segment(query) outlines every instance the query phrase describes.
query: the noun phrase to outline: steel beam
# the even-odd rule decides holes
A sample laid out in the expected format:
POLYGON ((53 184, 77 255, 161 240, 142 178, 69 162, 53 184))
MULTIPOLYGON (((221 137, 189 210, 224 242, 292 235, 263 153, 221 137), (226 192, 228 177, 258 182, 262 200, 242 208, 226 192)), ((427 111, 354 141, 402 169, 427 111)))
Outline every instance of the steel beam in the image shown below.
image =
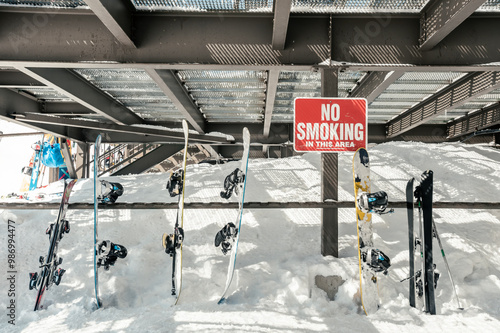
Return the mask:
POLYGON ((49 124, 37 125, 29 123, 21 122, 15 119, 13 115, 17 112, 29 112, 36 113, 40 112, 40 105, 37 101, 7 89, 0 89, 0 118, 12 122, 19 124, 44 133, 49 133, 61 137, 66 137, 75 139, 77 141, 81 141, 83 137, 79 129, 72 130, 66 126, 54 126, 49 124))
POLYGON ((83 116, 90 117, 93 115, 99 116, 82 105, 75 102, 58 102, 42 101, 41 104, 41 113, 46 114, 57 116, 83 116))
MULTIPOLYGON (((246 68, 270 68, 274 66, 306 66, 329 65, 330 18, 325 15, 310 17, 290 16, 287 32, 287 40, 293 41, 293 46, 280 50, 274 50, 269 36, 273 35, 273 17, 251 16, 224 16, 223 21, 217 16, 157 15, 149 13, 135 13, 133 17, 136 49, 130 48, 116 42, 115 36, 102 28, 102 22, 95 16, 87 13, 57 14, 42 14, 0 11, 0 58, 11 66, 13 61, 19 61, 21 66, 37 63, 41 66, 45 63, 58 63, 58 67, 70 67, 61 64, 67 63, 88 68, 92 64, 116 66, 122 65, 151 65, 158 69, 208 68, 212 65, 239 66, 246 68)), ((337 17, 332 20, 332 53, 336 64, 347 63, 386 65, 441 66, 461 66, 499 62, 500 40, 490 31, 500 31, 500 19, 493 17, 469 18, 452 31, 443 42, 430 51, 420 52, 418 42, 420 19, 412 16, 404 18, 388 15, 377 16, 337 17)))
POLYGON ((112 174, 114 176, 132 174, 139 174, 146 171, 152 167, 178 152, 184 148, 184 144, 174 144, 172 145, 162 145, 159 147, 148 153, 144 156, 129 164, 121 169, 117 171, 112 174))
POLYGON ((280 70, 270 70, 268 72, 266 86, 266 100, 264 118, 264 124, 263 134, 266 138, 269 136, 272 119, 272 115, 274 106, 277 89, 279 78, 280 70))
POLYGON ((336 64, 349 63, 370 64, 380 64, 379 70, 403 70, 394 66, 388 66, 382 64, 449 66, 480 64, 492 63, 500 61, 498 38, 491 31, 500 31, 500 20, 492 17, 479 17, 466 20, 456 28, 438 45, 431 50, 422 53, 418 42, 419 30, 419 19, 395 17, 389 14, 367 18, 335 18, 332 22, 332 30, 333 42, 332 49, 333 59, 336 64))
MULTIPOLYGON (((324 257, 330 255, 338 258, 339 254, 338 225, 338 208, 323 208, 321 216, 322 223, 321 228, 321 253, 324 257)), ((338 201, 338 153, 321 153, 321 201, 323 202, 331 200, 338 201)), ((338 69, 321 69, 321 97, 338 97, 338 69)))
POLYGON ((292 0, 274 0, 274 17, 273 24, 272 45, 273 50, 284 50, 285 46, 286 39, 292 0))
POLYGON ((66 69, 28 68, 19 67, 18 70, 28 75, 49 87, 70 98, 87 108, 100 115, 118 124, 143 124, 144 120, 115 100, 107 95, 87 81, 70 70, 66 69))
POLYGON ((132 28, 133 30, 131 3, 123 0, 85 0, 85 2, 96 16, 119 42, 123 45, 130 48, 136 48, 136 46, 132 40, 132 28))
POLYGON ((61 144, 61 150, 67 169, 70 178, 73 179, 78 179, 77 175, 75 165, 67 143, 65 139, 61 144))
POLYGON ((36 87, 43 87, 44 85, 30 76, 16 70, 0 70, 0 88, 24 89, 36 87))
POLYGON ((205 133, 205 121, 200 111, 190 96, 187 90, 174 72, 169 70, 155 70, 146 68, 145 70, 148 74, 156 83, 165 94, 174 104, 183 115, 187 121, 194 129, 200 133, 205 133))
POLYGON ((394 71, 390 72, 371 72, 366 75, 351 92, 348 97, 357 97, 366 98, 368 104, 372 102, 393 83, 405 73, 402 71, 394 71))
POLYGON ((459 118, 450 122, 447 127, 448 139, 452 139, 460 137, 464 135, 470 134, 476 131, 486 129, 490 127, 495 126, 500 124, 500 102, 492 105, 470 113, 465 116, 459 118))
POLYGON ((500 72, 476 72, 466 75, 439 92, 399 115, 386 123, 387 137, 391 138, 401 134, 432 119, 441 114, 462 105, 470 100, 500 87, 500 72))
POLYGON ((432 0, 421 10, 420 45, 420 51, 427 51, 432 49, 462 23, 482 5, 486 0, 432 0))
MULTIPOLYGON (((159 139, 163 139, 163 142, 182 142, 184 137, 182 132, 155 128, 123 125, 110 124, 99 122, 81 120, 43 115, 39 114, 15 114, 14 116, 16 120, 29 123, 37 123, 73 127, 81 129, 91 129, 106 132, 113 132, 134 134, 139 135, 156 137, 159 139)), ((226 143, 228 142, 226 137, 207 135, 190 134, 190 141, 194 143, 226 143)), ((106 138, 102 141, 105 142, 106 138)))

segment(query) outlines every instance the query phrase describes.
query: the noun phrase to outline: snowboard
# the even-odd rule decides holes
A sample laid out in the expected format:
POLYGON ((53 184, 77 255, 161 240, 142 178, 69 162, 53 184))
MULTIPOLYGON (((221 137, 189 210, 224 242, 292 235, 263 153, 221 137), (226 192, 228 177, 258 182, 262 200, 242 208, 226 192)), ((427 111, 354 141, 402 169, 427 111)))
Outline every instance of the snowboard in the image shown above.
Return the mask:
POLYGON ((102 140, 101 135, 98 135, 94 147, 94 244, 93 248, 94 264, 94 283, 95 309, 98 309, 102 307, 102 301, 100 297, 99 284, 99 268, 102 267, 107 271, 115 263, 118 258, 125 258, 127 254, 127 251, 125 247, 121 245, 113 243, 109 240, 99 241, 98 228, 98 209, 99 203, 104 204, 113 204, 118 196, 122 195, 123 191, 123 187, 117 183, 112 183, 98 179, 98 171, 99 167, 98 163, 99 159, 99 151, 102 140), (105 188, 104 192, 101 188, 105 188))
POLYGON ((183 227, 184 217, 185 178, 187 161, 187 154, 189 135, 189 128, 186 120, 182 120, 182 124, 184 136, 184 149, 182 169, 175 173, 175 177, 173 173, 166 188, 170 190, 170 196, 179 196, 178 201, 178 206, 174 228, 174 233, 169 235, 164 233, 162 242, 166 252, 172 257, 171 293, 175 298, 175 306, 178 302, 180 297, 182 286, 182 249, 184 238, 184 231, 183 227), (172 184, 175 180, 176 186, 172 184), (169 189, 171 183, 173 188, 169 189))
POLYGON ((358 197, 365 193, 370 193, 371 187, 369 158, 368 151, 364 148, 360 148, 355 153, 353 159, 353 170, 354 190, 357 224, 359 273, 360 279, 360 296, 363 309, 366 315, 376 312, 379 307, 378 284, 376 273, 368 266, 366 259, 367 256, 373 248, 372 214, 369 212, 363 212, 359 206, 358 201, 358 197))
POLYGON ((46 290, 47 290, 54 284, 59 285, 60 282, 65 270, 57 267, 62 263, 62 258, 57 256, 57 251, 59 243, 65 233, 69 233, 70 230, 69 223, 65 218, 66 213, 71 192, 76 180, 72 180, 68 182, 64 181, 64 187, 63 194, 56 222, 50 224, 46 232, 49 236, 50 243, 48 253, 46 257, 41 256, 39 259, 40 265, 40 273, 30 273, 30 282, 29 289, 38 289, 34 310, 35 311, 43 308, 43 299, 46 290))
POLYGON ((236 236, 231 247, 230 253, 230 257, 225 287, 221 297, 218 302, 218 304, 224 303, 227 297, 227 293, 231 284, 233 278, 236 262, 237 253, 239 240, 241 232, 241 225, 242 219, 246 185, 247 181, 248 169, 248 165, 250 146, 250 133, 246 126, 243 130, 243 152, 240 169, 243 173, 243 184, 241 189, 235 189, 237 192, 239 200, 239 209, 235 224, 233 225, 237 226, 236 236))

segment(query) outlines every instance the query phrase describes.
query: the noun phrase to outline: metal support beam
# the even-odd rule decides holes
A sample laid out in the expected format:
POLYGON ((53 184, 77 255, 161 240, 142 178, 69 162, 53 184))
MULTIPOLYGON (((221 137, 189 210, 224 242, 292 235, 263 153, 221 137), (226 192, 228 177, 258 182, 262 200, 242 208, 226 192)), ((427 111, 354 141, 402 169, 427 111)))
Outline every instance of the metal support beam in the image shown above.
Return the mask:
POLYGON ((36 87, 44 86, 43 84, 29 76, 23 73, 16 70, 0 70, 0 88, 22 89, 26 89, 36 87))
POLYGON ((266 138, 269 136, 272 119, 272 116, 275 100, 280 72, 280 70, 269 70, 268 72, 266 86, 266 99, 264 121, 264 125, 263 134, 266 138))
POLYGON ((273 24, 272 47, 275 50, 284 50, 285 46, 286 39, 291 8, 292 0, 274 0, 274 17, 273 24))
POLYGON ((391 72, 371 72, 366 75, 351 92, 348 96, 353 98, 355 97, 366 98, 368 104, 372 102, 393 83, 405 73, 402 71, 393 71, 391 72))
MULTIPOLYGON (((398 17, 390 14, 381 14, 380 16, 362 17, 354 19, 346 17, 339 17, 332 20, 332 29, 333 39, 332 52, 334 60, 339 63, 358 63, 414 65, 468 65, 482 63, 498 62, 498 39, 491 31, 500 31, 500 22, 497 18, 479 17, 466 20, 451 32, 444 41, 429 51, 421 52, 418 40, 420 19, 398 17)), ((388 66, 381 66, 378 70, 388 70, 388 66)), ((392 67, 398 70, 402 68, 392 67)))
POLYGON ((457 27, 463 22, 483 4, 486 0, 430 0, 421 11, 420 41, 420 51, 426 51, 430 50, 434 47, 453 31, 457 27))
MULTIPOLYGON (((322 164, 321 173, 321 201, 331 200, 338 201, 338 153, 321 153, 321 159, 322 164)), ((338 208, 322 208, 321 244, 321 255, 326 256, 330 255, 338 258, 338 208)), ((322 97, 338 97, 338 73, 337 69, 321 69, 321 93, 322 97)))
POLYGON ((448 139, 453 139, 465 135, 470 134, 476 131, 485 129, 490 127, 495 126, 500 124, 500 102, 492 105, 470 113, 465 116, 459 118, 450 122, 447 127, 448 139))
POLYGON ((81 131, 78 129, 72 130, 66 126, 55 126, 48 124, 40 125, 36 125, 29 123, 21 122, 12 118, 16 112, 29 112, 36 113, 40 112, 40 104, 32 99, 7 89, 0 89, 0 119, 16 123, 44 133, 49 133, 59 137, 70 137, 77 141, 82 141, 81 131))
POLYGON ((122 0, 85 0, 85 2, 96 16, 121 44, 130 48, 136 48, 136 46, 132 40, 132 31, 133 27, 132 22, 132 12, 130 7, 130 3, 122 0))
POLYGON ((200 111, 190 96, 187 90, 174 72, 169 70, 155 70, 146 68, 145 70, 148 74, 156 83, 165 94, 167 95, 177 108, 183 115, 191 126, 200 133, 205 133, 205 121, 200 111))
MULTIPOLYGON (((274 50, 270 38, 273 33, 273 17, 268 15, 233 16, 225 15, 223 21, 216 15, 174 15, 170 16, 147 12, 137 12, 133 14, 135 50, 116 42, 116 37, 103 28, 101 21, 94 15, 79 11, 69 13, 47 14, 40 8, 40 14, 33 13, 0 11, 0 29, 3 33, 0 43, 0 65, 11 66, 14 60, 24 67, 50 66, 71 67, 110 68, 134 64, 161 69, 205 68, 216 65, 225 70, 238 68, 271 68, 278 65, 285 71, 287 66, 304 68, 329 63, 329 16, 323 15, 312 17, 290 17, 287 32, 287 40, 293 41, 293 46, 280 50, 274 50)), ((442 43, 430 51, 420 52, 418 42, 420 19, 417 15, 398 16, 389 14, 377 16, 370 14, 360 15, 354 19, 349 16, 335 17, 332 21, 332 52, 335 63, 376 64, 375 70, 387 70, 390 65, 456 66, 497 63, 500 41, 492 31, 500 31, 500 21, 493 12, 491 17, 468 18, 446 37, 446 46, 442 43)))
MULTIPOLYGON (((76 119, 48 116, 37 114, 16 114, 15 119, 23 122, 47 124, 71 127, 82 129, 87 129, 98 130, 102 132, 114 132, 156 137, 156 140, 163 142, 182 142, 184 139, 183 133, 178 131, 166 130, 154 128, 122 125, 108 124, 98 122, 77 120, 76 119)), ((197 143, 226 143, 228 142, 226 137, 210 135, 206 135, 190 134, 190 142, 197 143)), ((103 142, 106 142, 106 136, 103 137, 103 142)))
POLYGON ((479 96, 490 92, 495 89, 500 87, 500 72, 475 72, 464 76, 444 89, 394 118, 386 123, 387 138, 392 138, 426 122, 445 112, 453 109, 479 96))
POLYGON ((18 67, 19 70, 62 94, 70 98, 96 113, 118 124, 141 124, 145 121, 134 113, 112 98, 106 95, 100 90, 71 70, 59 68, 59 69, 54 68, 50 69, 46 68, 30 68, 18 67))
POLYGON ((73 179, 77 179, 77 175, 75 165, 67 143, 65 139, 63 139, 61 145, 61 149, 68 172, 70 178, 73 179))
POLYGON ((184 148, 184 145, 180 144, 166 144, 159 147, 148 153, 144 156, 135 161, 114 173, 111 175, 114 176, 132 174, 139 174, 146 171, 152 167, 178 152, 184 148))

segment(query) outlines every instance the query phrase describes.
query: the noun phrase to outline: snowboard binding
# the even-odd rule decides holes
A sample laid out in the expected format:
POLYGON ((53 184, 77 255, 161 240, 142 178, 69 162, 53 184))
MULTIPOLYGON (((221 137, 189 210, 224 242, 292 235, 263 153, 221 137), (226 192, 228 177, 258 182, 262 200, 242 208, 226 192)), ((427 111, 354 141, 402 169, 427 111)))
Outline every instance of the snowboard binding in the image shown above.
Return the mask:
POLYGON ((232 245, 234 242, 238 233, 238 228, 236 228, 235 224, 231 222, 227 224, 216 234, 215 239, 215 245, 217 248, 220 244, 221 246, 221 250, 224 255, 232 249, 232 245))
POLYGON ((183 185, 183 170, 181 169, 171 174, 166 186, 167 190, 168 190, 171 197, 174 197, 182 193, 183 185))
POLYGON ((358 196, 357 200, 358 206, 363 213, 368 213, 385 214, 394 212, 393 208, 386 212, 388 201, 388 197, 385 191, 380 191, 373 193, 362 193, 358 196))
POLYGON ((104 192, 96 198, 102 203, 109 204, 113 204, 117 199, 117 198, 123 194, 124 190, 122 185, 118 183, 109 182, 104 180, 100 180, 102 188, 104 187, 104 192))
POLYGON ((170 234, 164 233, 162 239, 162 244, 165 250, 165 253, 169 254, 172 257, 175 252, 175 250, 180 248, 183 242, 184 238, 184 233, 182 228, 178 227, 176 230, 175 235, 174 237, 174 234, 170 234))
POLYGON ((233 172, 226 177, 224 181, 224 189, 225 190, 221 191, 220 196, 225 199, 229 199, 234 191, 234 193, 237 197, 238 196, 242 189, 243 184, 245 179, 245 174, 238 168, 236 168, 233 172))
POLYGON ((96 245, 96 253, 98 257, 97 262, 97 268, 103 266, 106 271, 109 270, 110 266, 114 266, 115 263, 118 258, 125 258, 127 255, 127 251, 125 247, 121 245, 113 243, 107 240, 101 242, 96 245))
POLYGON ((376 273, 381 272, 385 275, 387 275, 390 265, 391 267, 390 258, 381 251, 377 249, 372 248, 367 251, 362 253, 362 260, 366 263, 368 267, 376 273))

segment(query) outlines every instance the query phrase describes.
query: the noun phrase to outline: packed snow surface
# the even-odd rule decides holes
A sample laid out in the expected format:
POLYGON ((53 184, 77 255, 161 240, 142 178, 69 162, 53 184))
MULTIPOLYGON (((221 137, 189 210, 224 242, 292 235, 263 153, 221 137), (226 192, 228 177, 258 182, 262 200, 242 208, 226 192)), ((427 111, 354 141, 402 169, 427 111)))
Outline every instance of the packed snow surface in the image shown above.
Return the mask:
MULTIPOLYGON (((360 307, 355 208, 339 209, 339 258, 321 256, 321 209, 244 209, 235 275, 226 304, 217 305, 225 284, 229 257, 213 246, 215 234, 225 223, 235 221, 237 214, 235 209, 185 209, 185 239, 183 250, 183 288, 178 305, 174 306, 171 291, 171 258, 165 254, 161 244, 162 233, 173 231, 176 211, 172 209, 100 210, 99 236, 127 247, 129 256, 99 274, 103 307, 93 311, 93 209, 72 209, 66 214, 72 230, 60 241, 58 255, 64 259, 61 266, 67 270, 59 286, 52 286, 45 294, 45 310, 34 312, 36 291, 28 290, 29 272, 38 271, 38 258, 47 253, 49 243, 45 230, 56 218, 57 210, 0 210, 0 248, 3 276, 0 280, 1 332, 358 332, 498 332, 500 328, 500 210, 434 209, 434 216, 450 266, 463 310, 459 310, 444 263, 435 241, 434 260, 441 274, 436 292, 437 315, 432 316, 408 305, 408 281, 399 282, 408 276, 408 244, 406 209, 396 209, 395 213, 374 217, 374 243, 393 260, 388 275, 379 277, 381 309, 367 317, 360 307), (333 302, 313 283, 316 275, 339 275, 345 280, 333 302), (7 266, 9 218, 15 222, 15 273, 7 266), (9 323, 11 311, 6 308, 15 300, 15 326, 9 323), (14 288, 15 297, 8 294, 14 288)), ((498 202, 500 191, 500 152, 490 147, 455 144, 429 144, 396 142, 368 147, 371 160, 372 191, 385 190, 393 201, 404 201, 406 182, 429 168, 434 171, 434 200, 458 202, 498 202)), ((319 154, 309 153, 302 156, 279 159, 251 159, 249 165, 246 200, 253 202, 320 201, 321 158, 319 154)), ((239 161, 218 165, 200 164, 187 167, 185 196, 186 202, 221 202, 220 193, 225 176, 239 166, 239 161)), ((169 174, 147 174, 103 178, 121 183, 126 190, 117 202, 174 202, 165 188, 169 174)), ((353 200, 352 153, 339 154, 339 200, 353 200)), ((93 186, 91 179, 82 179, 75 185, 70 202, 92 202, 93 186)), ((61 192, 63 183, 57 182, 42 190, 55 202, 61 199, 47 194, 61 192)))

